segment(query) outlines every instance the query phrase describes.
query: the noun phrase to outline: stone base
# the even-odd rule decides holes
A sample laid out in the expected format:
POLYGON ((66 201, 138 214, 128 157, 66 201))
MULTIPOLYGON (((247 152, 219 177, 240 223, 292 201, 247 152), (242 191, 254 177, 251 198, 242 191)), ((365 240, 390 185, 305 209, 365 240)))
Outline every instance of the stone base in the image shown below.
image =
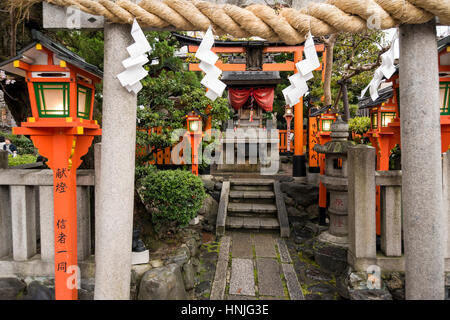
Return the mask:
POLYGON ((323 232, 316 238, 319 240, 319 241, 332 244, 338 246, 345 248, 348 248, 348 237, 346 236, 342 237, 338 237, 331 234, 327 231, 323 232))
POLYGON ((132 252, 132 265, 143 264, 145 264, 149 262, 149 250, 146 250, 142 252, 132 252))

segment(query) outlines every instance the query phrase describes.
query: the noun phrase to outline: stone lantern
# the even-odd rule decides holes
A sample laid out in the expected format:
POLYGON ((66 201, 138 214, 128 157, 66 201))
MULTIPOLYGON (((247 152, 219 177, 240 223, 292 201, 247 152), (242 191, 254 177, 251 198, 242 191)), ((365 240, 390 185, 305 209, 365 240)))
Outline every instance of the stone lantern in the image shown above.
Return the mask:
POLYGON ((342 120, 340 115, 337 120, 331 124, 331 140, 323 145, 315 145, 314 150, 319 153, 325 154, 325 174, 321 176, 321 182, 330 193, 330 199, 327 211, 330 219, 329 230, 324 232, 319 236, 319 240, 346 247, 348 243, 347 235, 348 235, 348 191, 347 149, 355 143, 348 141, 349 129, 347 123, 342 120))

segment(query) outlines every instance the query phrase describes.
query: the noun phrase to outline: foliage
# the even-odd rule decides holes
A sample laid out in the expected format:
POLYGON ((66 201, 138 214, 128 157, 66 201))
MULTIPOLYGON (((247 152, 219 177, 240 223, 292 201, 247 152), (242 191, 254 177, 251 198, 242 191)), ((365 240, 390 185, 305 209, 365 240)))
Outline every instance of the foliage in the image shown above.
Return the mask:
MULTIPOLYGON (((194 109, 205 115, 207 107, 211 107, 209 111, 212 117, 212 128, 220 128, 221 124, 231 117, 231 113, 227 99, 220 97, 212 103, 205 95, 205 89, 200 82, 201 74, 184 70, 184 61, 173 54, 180 45, 170 32, 151 32, 146 34, 153 48, 150 58, 155 62, 147 67, 151 76, 143 79, 143 89, 138 96, 137 126, 141 130, 137 135, 137 145, 144 148, 150 146, 160 149, 172 146, 179 141, 171 138, 173 130, 186 128, 186 115, 194 109), (157 127, 162 127, 161 133, 146 134, 150 129, 157 127)), ((141 157, 137 159, 139 164, 146 163, 152 156, 151 154, 147 157, 141 157)))
POLYGON ((151 172, 141 180, 143 188, 142 194, 145 202, 150 204, 155 209, 152 215, 152 220, 158 229, 165 225, 174 223, 178 226, 186 226, 197 214, 201 207, 206 196, 205 190, 201 179, 188 171, 180 170, 160 170, 151 172))
POLYGON ((11 155, 8 156, 8 165, 12 167, 13 166, 23 165, 26 164, 35 163, 37 159, 38 158, 34 155, 29 154, 26 154, 22 155, 18 155, 15 157, 14 157, 11 155))
POLYGON ((356 134, 364 135, 370 128, 371 123, 369 117, 356 117, 349 120, 349 129, 356 134))
POLYGON ((6 138, 10 139, 13 145, 14 144, 17 148, 18 154, 24 155, 31 154, 36 154, 37 152, 32 141, 26 137, 22 135, 17 135, 0 132, 0 136, 4 136, 6 138))
POLYGON ((340 86, 336 83, 344 77, 351 78, 352 82, 348 87, 349 104, 357 104, 362 90, 366 87, 373 77, 374 71, 374 67, 378 63, 379 55, 382 50, 381 48, 386 47, 385 32, 378 30, 373 30, 358 34, 352 34, 344 33, 339 35, 334 50, 334 57, 332 83, 332 91, 334 99, 338 94, 340 86))
POLYGON ((397 143, 394 148, 390 150, 389 165, 389 169, 392 170, 401 170, 401 150, 399 145, 397 143))

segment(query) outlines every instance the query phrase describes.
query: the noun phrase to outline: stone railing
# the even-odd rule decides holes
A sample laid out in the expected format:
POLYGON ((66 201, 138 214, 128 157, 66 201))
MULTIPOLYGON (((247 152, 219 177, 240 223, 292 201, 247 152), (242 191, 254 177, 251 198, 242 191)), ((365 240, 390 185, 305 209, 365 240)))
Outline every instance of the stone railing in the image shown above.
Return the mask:
MULTIPOLYGON (((0 169, 0 277, 4 277, 17 275, 22 276, 54 276, 54 271, 53 190, 53 174, 51 170, 42 170, 0 169)), ((91 255, 91 190, 94 185, 94 170, 78 170, 77 179, 77 215, 78 219, 77 228, 78 260, 82 269, 93 259, 91 255)))
MULTIPOLYGON (((376 157, 374 148, 361 145, 348 149, 348 200, 348 222, 349 240, 348 261, 351 266, 358 271, 366 271, 369 266, 376 265, 380 267, 382 271, 405 271, 405 265, 402 245, 403 239, 401 193, 402 171, 375 171, 375 165, 376 157), (380 236, 381 244, 381 250, 377 252, 376 241, 376 187, 380 186, 381 232, 380 236)), ((443 193, 445 217, 444 225, 450 230, 450 215, 448 211, 450 207, 450 152, 443 153, 443 193)), ((446 231, 446 241, 445 268, 446 272, 450 271, 450 237, 446 231)))

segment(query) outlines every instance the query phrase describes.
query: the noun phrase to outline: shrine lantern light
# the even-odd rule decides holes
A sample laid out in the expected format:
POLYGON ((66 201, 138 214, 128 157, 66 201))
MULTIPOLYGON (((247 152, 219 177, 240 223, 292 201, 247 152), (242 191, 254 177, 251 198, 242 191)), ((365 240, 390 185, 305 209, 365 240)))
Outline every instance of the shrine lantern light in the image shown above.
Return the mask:
POLYGON ((331 131, 331 124, 333 123, 333 119, 323 119, 322 122, 322 130, 323 132, 327 132, 331 131))
POLYGON ((195 134, 202 133, 202 121, 201 116, 196 113, 193 111, 187 115, 187 130, 188 130, 190 134, 195 134))

